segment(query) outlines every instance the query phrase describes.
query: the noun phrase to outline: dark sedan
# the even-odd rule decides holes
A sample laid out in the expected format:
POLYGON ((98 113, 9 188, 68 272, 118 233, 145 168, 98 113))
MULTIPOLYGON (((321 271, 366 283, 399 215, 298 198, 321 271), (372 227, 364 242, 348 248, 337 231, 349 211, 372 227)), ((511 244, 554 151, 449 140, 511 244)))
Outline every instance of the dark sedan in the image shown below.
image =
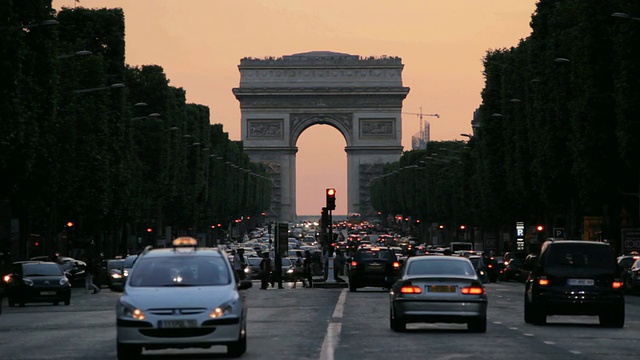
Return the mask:
POLYGON ((108 259, 102 261, 95 282, 100 286, 106 285, 107 287, 112 288, 122 286, 123 282, 122 268, 124 264, 124 259, 108 259))
POLYGON ((36 303, 49 302, 57 306, 61 301, 66 305, 70 305, 71 288, 71 284, 59 264, 52 262, 26 261, 16 262, 11 265, 11 272, 6 276, 3 279, 9 306, 15 306, 15 304, 22 306, 26 303, 36 303))

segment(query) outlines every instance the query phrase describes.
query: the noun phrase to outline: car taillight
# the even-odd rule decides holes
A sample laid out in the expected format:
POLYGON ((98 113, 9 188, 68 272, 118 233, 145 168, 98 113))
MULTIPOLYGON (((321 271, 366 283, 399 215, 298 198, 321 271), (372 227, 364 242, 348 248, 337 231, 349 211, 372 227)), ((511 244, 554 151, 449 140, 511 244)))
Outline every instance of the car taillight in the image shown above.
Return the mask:
POLYGON ((357 261, 352 261, 351 263, 351 267, 357 267, 358 264, 357 261))
POLYGON ((618 280, 614 280, 612 283, 612 288, 614 289, 618 289, 622 288, 624 284, 623 282, 618 280))
POLYGON ((538 279, 538 284, 541 286, 545 286, 549 285, 549 280, 543 277, 542 277, 538 279))
POLYGON ((489 269, 493 268, 493 266, 494 265, 490 264, 488 266, 489 269))
POLYGON ((465 287, 461 288, 461 293, 463 294, 478 295, 483 294, 485 293, 485 289, 483 287, 477 286, 472 286, 470 287, 465 287))
POLYGON ((393 262, 393 268, 396 269, 400 268, 400 263, 398 262, 393 262))
POLYGON ((404 284, 400 289, 400 293, 405 294, 420 294, 423 292, 422 291, 421 287, 412 285, 413 284, 404 284))

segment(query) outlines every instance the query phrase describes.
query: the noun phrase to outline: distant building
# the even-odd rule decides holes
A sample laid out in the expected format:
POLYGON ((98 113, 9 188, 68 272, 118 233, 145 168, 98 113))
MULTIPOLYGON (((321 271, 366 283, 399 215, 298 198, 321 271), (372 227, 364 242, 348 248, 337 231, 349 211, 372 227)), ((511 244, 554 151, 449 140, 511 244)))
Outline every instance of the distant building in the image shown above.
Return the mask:
POLYGON ((427 144, 430 139, 430 126, 429 122, 424 121, 423 125, 419 131, 412 136, 412 150, 423 150, 427 148, 427 144))

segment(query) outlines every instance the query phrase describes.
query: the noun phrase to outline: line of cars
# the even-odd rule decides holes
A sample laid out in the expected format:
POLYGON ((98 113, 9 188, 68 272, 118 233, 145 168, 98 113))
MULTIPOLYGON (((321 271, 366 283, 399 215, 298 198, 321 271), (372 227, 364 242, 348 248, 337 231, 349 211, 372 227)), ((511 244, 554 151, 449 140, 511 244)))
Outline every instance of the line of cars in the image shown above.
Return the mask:
MULTIPOLYGON (((486 332, 487 298, 483 280, 469 256, 424 255, 410 257, 400 266, 393 251, 385 247, 365 247, 359 249, 351 262, 349 272, 349 287, 352 292, 361 287, 370 286, 390 288, 390 311, 389 320, 390 328, 395 331, 404 331, 408 323, 419 322, 466 323, 470 332, 486 332)), ((545 325, 549 315, 577 315, 598 316, 601 326, 619 328, 625 324, 624 286, 613 249, 606 243, 578 240, 549 240, 544 243, 539 254, 530 254, 521 259, 521 255, 507 257, 507 262, 521 260, 521 273, 526 275, 524 297, 524 322, 537 325, 545 325)))

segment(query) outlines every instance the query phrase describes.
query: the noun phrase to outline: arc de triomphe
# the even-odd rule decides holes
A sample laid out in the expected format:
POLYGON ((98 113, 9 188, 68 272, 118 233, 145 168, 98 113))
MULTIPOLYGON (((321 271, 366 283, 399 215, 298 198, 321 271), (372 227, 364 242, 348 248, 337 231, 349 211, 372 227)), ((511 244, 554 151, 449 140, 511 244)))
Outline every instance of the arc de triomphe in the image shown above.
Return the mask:
POLYGON ((240 103, 242 124, 241 129, 244 149, 252 161, 266 163, 273 185, 271 205, 268 216, 278 220, 296 220, 296 207, 295 156, 297 152, 296 142, 304 130, 316 124, 327 124, 337 129, 346 139, 347 167, 347 209, 349 213, 357 212, 366 217, 374 215, 370 204, 369 185, 372 178, 381 174, 384 164, 397 161, 402 154, 401 135, 401 117, 402 103, 410 90, 402 84, 403 65, 399 57, 377 57, 363 58, 357 55, 322 51, 295 54, 281 57, 260 59, 245 58, 240 61, 240 86, 232 91, 240 103))

